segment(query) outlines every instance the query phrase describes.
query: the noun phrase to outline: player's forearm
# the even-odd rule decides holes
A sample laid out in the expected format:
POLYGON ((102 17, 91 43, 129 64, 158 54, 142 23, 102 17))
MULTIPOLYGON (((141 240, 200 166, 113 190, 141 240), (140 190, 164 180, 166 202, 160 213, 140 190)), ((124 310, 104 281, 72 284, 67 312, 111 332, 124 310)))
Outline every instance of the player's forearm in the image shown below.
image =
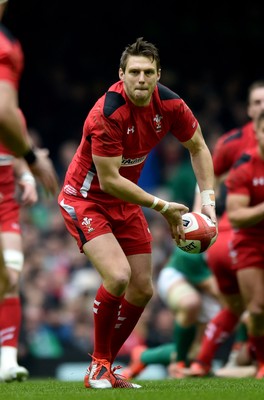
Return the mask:
MULTIPOLYGON (((107 182, 101 183, 101 189, 105 192, 115 197, 128 202, 142 206, 148 207, 152 206, 154 200, 154 196, 145 191, 137 185, 129 180, 120 175, 116 178, 107 180, 107 182)), ((166 202, 160 199, 160 208, 162 209, 166 202)), ((156 208, 159 208, 158 204, 156 208)))
POLYGON ((201 194, 201 211, 209 217, 215 223, 217 223, 215 208, 215 203, 214 180, 214 174, 212 158, 208 148, 206 146, 201 149, 193 154, 191 152, 191 157, 193 168, 201 194))
POLYGON ((231 211, 228 207, 228 217, 230 221, 233 228, 244 228, 251 227, 257 224, 263 220, 264 218, 264 202, 263 202, 259 204, 251 207, 238 207, 237 205, 232 207, 231 211))
POLYGON ((214 172, 212 159, 209 150, 205 148, 194 154, 191 154, 191 160, 193 168, 193 169, 200 191, 211 189, 212 191, 214 188, 214 172))

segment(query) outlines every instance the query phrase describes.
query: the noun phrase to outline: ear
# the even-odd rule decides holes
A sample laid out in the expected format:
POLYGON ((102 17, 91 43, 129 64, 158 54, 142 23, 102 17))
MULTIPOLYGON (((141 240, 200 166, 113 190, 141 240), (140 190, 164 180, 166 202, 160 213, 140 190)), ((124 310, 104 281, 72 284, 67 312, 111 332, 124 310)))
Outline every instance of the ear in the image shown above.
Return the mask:
POLYGON ((158 72, 157 77, 157 81, 159 81, 161 76, 161 69, 159 69, 158 72))
POLYGON ((123 82, 124 78, 124 73, 122 69, 120 67, 119 70, 119 76, 120 80, 122 80, 123 82))

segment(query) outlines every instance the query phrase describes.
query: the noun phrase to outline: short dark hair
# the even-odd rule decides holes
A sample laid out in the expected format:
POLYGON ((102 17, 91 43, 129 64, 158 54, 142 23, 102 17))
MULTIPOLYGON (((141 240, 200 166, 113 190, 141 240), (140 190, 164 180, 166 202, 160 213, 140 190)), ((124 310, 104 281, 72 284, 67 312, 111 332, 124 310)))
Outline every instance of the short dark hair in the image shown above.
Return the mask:
POLYGON ((154 44, 147 41, 143 40, 143 37, 139 37, 141 38, 137 38, 136 42, 132 44, 127 46, 123 52, 120 59, 120 67, 124 72, 125 70, 127 65, 128 57, 131 56, 144 56, 148 58, 153 62, 155 59, 157 67, 157 71, 161 70, 160 69, 160 59, 159 52, 157 48, 154 44))

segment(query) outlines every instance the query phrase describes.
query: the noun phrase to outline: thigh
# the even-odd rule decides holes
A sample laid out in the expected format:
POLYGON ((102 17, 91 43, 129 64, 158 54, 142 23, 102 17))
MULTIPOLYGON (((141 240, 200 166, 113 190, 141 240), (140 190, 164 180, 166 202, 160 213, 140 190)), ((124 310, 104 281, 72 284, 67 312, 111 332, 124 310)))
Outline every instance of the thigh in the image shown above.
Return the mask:
POLYGON ((2 244, 3 250, 7 249, 14 250, 22 252, 22 238, 20 234, 20 233, 9 231, 2 231, 0 235, 1 237, 2 244))
POLYGON ((115 277, 120 279, 121 275, 130 275, 130 266, 128 261, 120 245, 115 237, 112 233, 108 233, 96 237, 83 245, 83 250, 85 254, 99 273, 104 280, 111 276, 114 280, 115 277))
POLYGON ((241 269, 237 271, 237 276, 240 288, 241 293, 247 305, 250 303, 258 304, 264 306, 264 270, 257 268, 248 268, 246 269, 241 269))

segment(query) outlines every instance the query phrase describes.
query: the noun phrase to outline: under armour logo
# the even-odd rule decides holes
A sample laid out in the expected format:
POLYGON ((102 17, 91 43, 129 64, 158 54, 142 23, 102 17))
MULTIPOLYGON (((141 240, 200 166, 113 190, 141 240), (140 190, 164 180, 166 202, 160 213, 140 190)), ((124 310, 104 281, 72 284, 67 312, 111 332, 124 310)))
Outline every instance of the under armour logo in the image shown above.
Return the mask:
POLYGON ((133 125, 132 127, 127 129, 127 133, 129 136, 130 133, 134 133, 135 129, 133 125))

